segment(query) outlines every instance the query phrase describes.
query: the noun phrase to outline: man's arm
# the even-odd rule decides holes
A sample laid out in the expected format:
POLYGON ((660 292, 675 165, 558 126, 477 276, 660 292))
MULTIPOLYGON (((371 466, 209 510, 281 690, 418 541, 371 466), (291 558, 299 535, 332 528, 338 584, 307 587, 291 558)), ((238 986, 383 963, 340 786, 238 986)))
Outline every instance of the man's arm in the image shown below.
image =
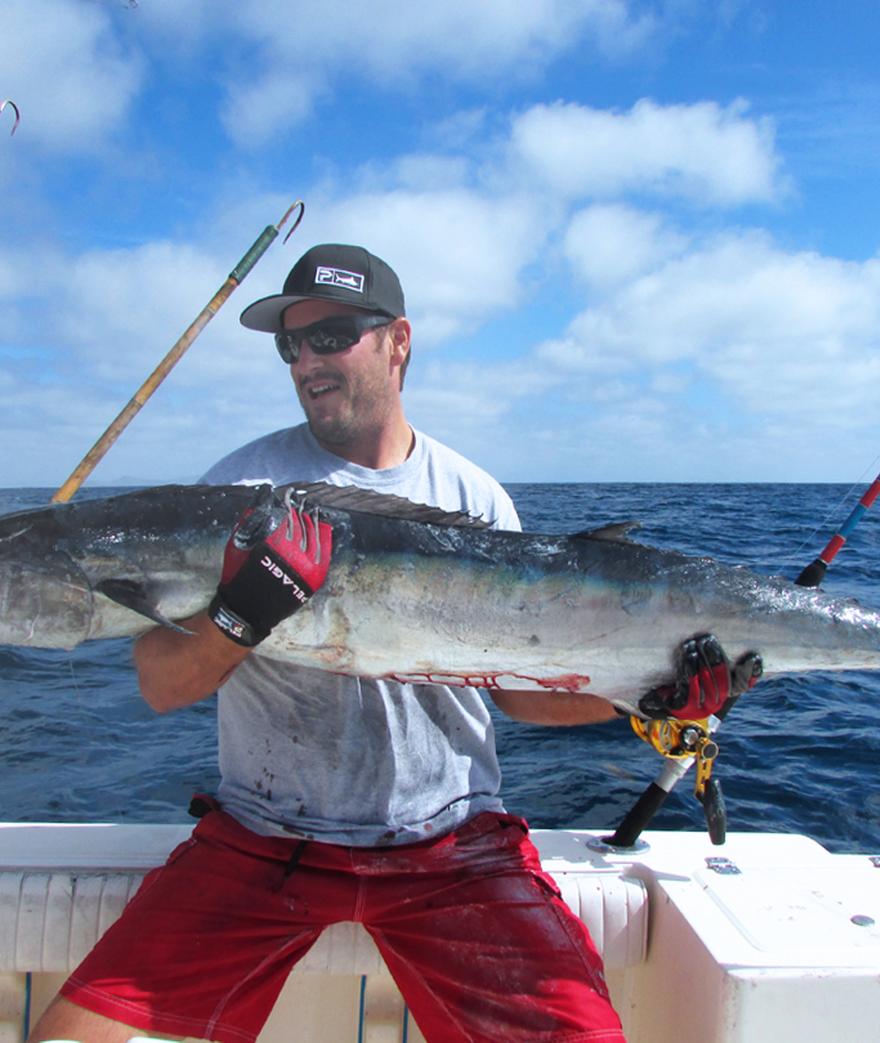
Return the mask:
POLYGON ((522 723, 550 726, 571 726, 598 723, 619 718, 610 703, 598 696, 560 691, 490 690, 489 694, 498 708, 513 719, 522 723))
POLYGON ((190 705, 212 694, 253 650, 228 639, 204 612, 181 622, 183 626, 192 632, 192 636, 159 626, 140 637, 134 644, 133 657, 143 698, 159 714, 190 705))
POLYGON ((196 703, 214 692, 275 626, 306 604, 325 579, 332 551, 332 529, 313 512, 307 513, 303 505, 279 500, 268 486, 263 488, 236 524, 226 545, 220 582, 208 610, 182 621, 189 634, 160 627, 142 636, 134 645, 134 660, 143 697, 154 710, 164 712, 196 703))

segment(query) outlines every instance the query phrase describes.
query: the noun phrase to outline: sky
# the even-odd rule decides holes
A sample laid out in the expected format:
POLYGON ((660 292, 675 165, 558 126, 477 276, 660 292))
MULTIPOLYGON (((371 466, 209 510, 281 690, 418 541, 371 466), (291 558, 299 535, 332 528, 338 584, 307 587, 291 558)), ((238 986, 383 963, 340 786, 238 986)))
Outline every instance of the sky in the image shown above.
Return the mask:
POLYGON ((872 0, 715 0, 364 0, 1 0, 0 5, 0 99, 15 102, 0 115, 0 486, 58 486, 212 297, 257 237, 302 198, 304 220, 286 245, 279 236, 93 472, 94 485, 194 480, 215 460, 247 440, 303 420, 293 388, 269 336, 242 329, 237 316, 253 299, 277 291, 299 255, 317 242, 359 243, 386 259, 401 277, 415 334, 404 399, 409 420, 507 482, 869 481, 880 449, 880 421, 873 399, 880 382, 880 210, 875 199, 880 169, 880 6, 872 0))

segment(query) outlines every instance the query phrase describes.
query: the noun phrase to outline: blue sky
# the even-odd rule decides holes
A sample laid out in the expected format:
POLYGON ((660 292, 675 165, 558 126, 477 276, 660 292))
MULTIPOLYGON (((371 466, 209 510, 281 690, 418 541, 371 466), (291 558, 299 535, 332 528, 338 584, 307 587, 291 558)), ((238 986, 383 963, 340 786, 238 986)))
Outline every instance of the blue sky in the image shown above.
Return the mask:
POLYGON ((276 241, 94 473, 94 482, 190 480, 235 445, 302 419, 292 387, 269 338, 240 328, 238 314, 252 299, 277 290, 300 252, 318 241, 360 242, 389 261, 402 278, 414 327, 414 357, 405 393, 410 422, 462 451, 504 481, 846 481, 872 477, 880 439, 875 393, 880 379, 880 210, 874 198, 880 172, 880 8, 874 3, 577 0, 382 2, 235 0, 5 0, 0 9, 0 97, 15 101, 22 119, 14 136, 12 108, 0 112, 0 486, 60 484, 262 231, 301 196, 306 218, 288 245, 276 241))

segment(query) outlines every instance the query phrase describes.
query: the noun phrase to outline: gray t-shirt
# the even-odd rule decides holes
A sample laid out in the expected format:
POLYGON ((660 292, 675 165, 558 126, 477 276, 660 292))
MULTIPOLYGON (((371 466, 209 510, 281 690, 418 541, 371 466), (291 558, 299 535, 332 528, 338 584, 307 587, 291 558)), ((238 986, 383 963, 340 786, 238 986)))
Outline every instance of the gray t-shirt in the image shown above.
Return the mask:
MULTIPOLYGON (((407 843, 446 833, 484 810, 501 810, 500 776, 490 715, 479 690, 346 677, 271 660, 257 651, 239 666, 219 692, 219 756, 222 778, 217 797, 227 811, 258 834, 303 836, 331 843, 361 846, 407 843)), ((268 435, 230 454, 209 470, 202 480, 215 485, 266 479, 277 485, 300 481, 323 481, 337 485, 352 485, 394 494, 452 511, 465 510, 500 528, 520 530, 513 503, 496 481, 462 456, 417 431, 412 455, 398 467, 374 471, 348 462, 321 448, 305 424, 268 435)))

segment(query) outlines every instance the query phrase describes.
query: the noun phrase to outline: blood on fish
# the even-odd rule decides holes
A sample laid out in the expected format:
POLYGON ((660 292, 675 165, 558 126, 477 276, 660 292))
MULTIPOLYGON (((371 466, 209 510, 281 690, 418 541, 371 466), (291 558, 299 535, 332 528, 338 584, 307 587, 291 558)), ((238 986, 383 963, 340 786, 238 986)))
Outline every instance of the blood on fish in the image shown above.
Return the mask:
POLYGON ((428 684, 449 685, 455 687, 481 687, 491 689, 501 689, 497 679, 501 675, 494 674, 474 675, 442 674, 437 675, 428 673, 420 674, 395 674, 389 675, 389 679, 404 684, 428 684))
POLYGON ((506 672, 505 673, 470 675, 443 674, 437 675, 428 673, 422 674, 390 675, 389 679, 402 683, 443 684, 457 686, 485 688, 491 690, 503 690, 505 686, 498 679, 505 677, 514 678, 534 684, 538 688, 551 691, 564 691, 574 694, 586 692, 591 680, 588 675, 568 674, 545 678, 540 678, 518 673, 506 672))
POLYGON ((590 676, 577 674, 568 674, 555 677, 541 679, 529 678, 542 688, 552 690, 567 691, 571 693, 576 693, 585 691, 591 680, 590 676))

